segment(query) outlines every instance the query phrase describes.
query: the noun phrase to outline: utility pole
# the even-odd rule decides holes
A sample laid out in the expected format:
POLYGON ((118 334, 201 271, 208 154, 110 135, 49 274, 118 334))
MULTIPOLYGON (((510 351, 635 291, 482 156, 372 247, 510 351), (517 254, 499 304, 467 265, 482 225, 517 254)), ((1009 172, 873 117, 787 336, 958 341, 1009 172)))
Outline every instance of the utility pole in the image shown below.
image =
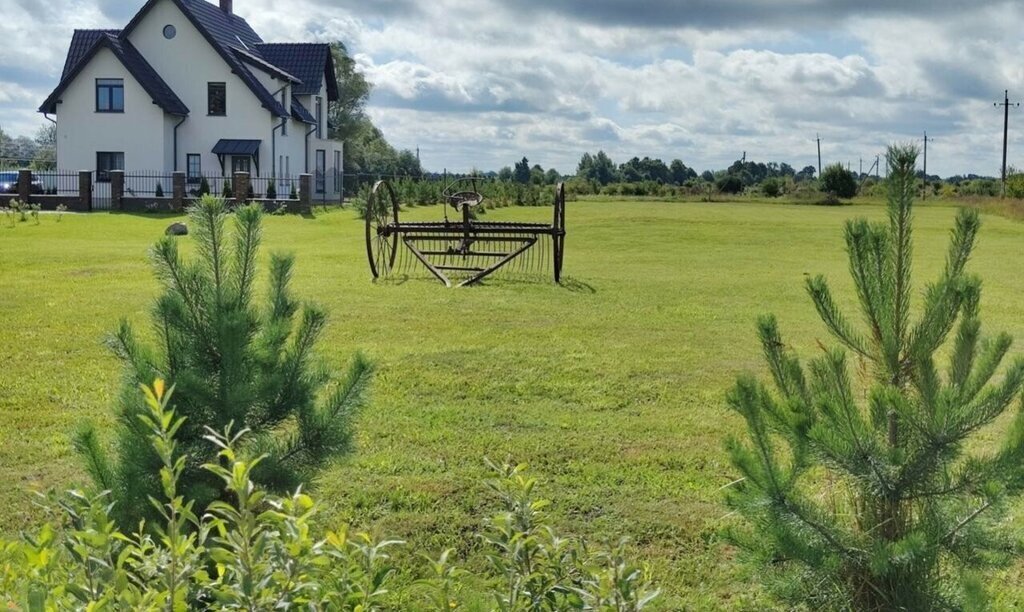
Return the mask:
POLYGON ((858 180, 863 176, 863 157, 859 158, 859 169, 858 180))
POLYGON ((880 156, 876 155, 875 169, 876 175, 876 182, 880 180, 880 156))
POLYGON ((929 138, 925 129, 924 133, 923 164, 923 184, 922 199, 927 198, 928 182, 927 166, 928 154, 928 146, 929 138))
POLYGON ((1002 168, 1001 181, 1002 185, 1001 190, 1002 197, 1005 197, 1006 185, 1007 161, 1008 120, 1010 106, 1019 107, 1021 103, 1010 103, 1008 96, 1008 90, 1004 90, 1004 101, 1001 103, 994 103, 995 107, 1004 106, 1004 123, 1003 146, 1002 168))
POLYGON ((818 162, 818 178, 821 179, 821 142, 820 135, 816 135, 817 144, 818 162))

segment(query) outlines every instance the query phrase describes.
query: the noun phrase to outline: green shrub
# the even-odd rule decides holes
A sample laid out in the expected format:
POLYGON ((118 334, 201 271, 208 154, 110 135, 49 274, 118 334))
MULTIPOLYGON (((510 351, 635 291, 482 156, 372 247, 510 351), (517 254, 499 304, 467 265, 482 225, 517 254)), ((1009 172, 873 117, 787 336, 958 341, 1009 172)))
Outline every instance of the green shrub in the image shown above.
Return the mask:
POLYGON ((268 182, 266 194, 266 199, 272 200, 276 200, 277 196, 276 187, 273 180, 268 182))
MULTIPOLYGON (((727 401, 747 422, 747 441, 729 440, 730 460, 741 476, 727 493, 728 504, 748 521, 730 534, 779 596, 801 609, 886 610, 960 610, 979 585, 966 583, 973 570, 1006 562, 1022 554, 1000 513, 1024 485, 1024 409, 1015 412, 994 452, 968 453, 980 432, 1019 400, 1024 380, 1024 359, 1017 357, 1003 373, 998 371, 1012 344, 1008 334, 982 340, 979 312, 981 280, 965 271, 980 224, 976 211, 960 210, 941 277, 925 289, 921 316, 912 321, 912 210, 917 150, 911 146, 889 148, 889 224, 848 221, 844 233, 853 281, 866 327, 860 330, 839 308, 823 276, 807 279, 807 291, 832 338, 842 347, 827 347, 805 367, 782 340, 775 317, 764 316, 757 325, 775 390, 749 376, 740 377, 727 401), (940 370, 937 359, 948 355, 949 368, 940 370)), ((986 429, 985 440, 998 434, 986 429)))
POLYGON ((836 163, 828 166, 822 172, 820 182, 821 188, 824 192, 832 194, 839 198, 846 199, 853 198, 857 192, 857 184, 852 173, 840 164, 836 163))
POLYGON ((141 382, 163 376, 177 386, 177 412, 188 419, 177 440, 186 454, 196 459, 185 471, 183 494, 201 509, 224 495, 223 484, 199 466, 209 458, 206 428, 222 431, 231 423, 253 430, 247 453, 266 456, 254 474, 255 481, 274 491, 292 490, 315 474, 326 460, 350 450, 352 414, 363 402, 373 367, 357 354, 347 375, 332 385, 332 375, 320 365, 314 351, 328 319, 324 310, 297 302, 288 289, 295 261, 290 256, 271 254, 266 300, 258 303, 254 291, 258 269, 262 211, 257 205, 244 206, 234 217, 234 236, 225 229, 229 218, 222 200, 206 196, 190 210, 189 228, 196 241, 198 258, 190 263, 181 257, 177 241, 167 236, 155 245, 152 256, 162 291, 151 314, 154 344, 143 343, 126 320, 110 340, 110 346, 124 366, 124 384, 115 404, 118 421, 114 458, 109 458, 95 429, 89 424, 76 436, 76 445, 98 489, 111 491, 119 526, 134 526, 141 518, 153 518, 147 500, 160 489, 155 477, 157 460, 138 421, 147 409, 136 390, 141 382))
POLYGON ((719 192, 729 194, 737 194, 742 192, 745 187, 741 178, 735 175, 728 174, 719 178, 716 182, 716 186, 719 192))
POLYGON ((503 507, 476 537, 483 543, 492 572, 479 578, 454 564, 452 549, 428 559, 426 576, 407 587, 397 583, 391 555, 406 546, 400 541, 353 532, 346 526, 324 532, 313 526, 317 507, 313 499, 300 491, 283 496, 269 494, 259 486, 255 475, 266 458, 242 452, 248 432, 229 425, 221 432, 206 429, 209 461, 200 468, 219 482, 228 495, 203 513, 183 493, 183 482, 196 459, 179 451, 178 435, 189 425, 169 408, 176 395, 159 380, 145 388, 145 411, 138 415, 139 426, 156 457, 154 479, 160 483, 151 503, 159 510, 153 530, 121 531, 110 517, 112 506, 108 493, 89 495, 75 490, 43 504, 52 518, 34 534, 15 541, 0 541, 0 601, 11 609, 40 610, 92 609, 247 610, 301 609, 363 612, 407 608, 444 611, 470 609, 471 584, 484 590, 472 603, 479 609, 481 596, 491 601, 487 609, 535 611, 590 610, 633 612, 642 610, 659 595, 652 585, 649 567, 628 560, 622 544, 609 551, 594 550, 583 540, 560 537, 551 527, 543 510, 549 503, 535 497, 536 482, 525 475, 524 466, 492 465, 496 477, 488 483, 503 507))
POLYGON ((201 178, 200 185, 196 193, 198 197, 208 196, 211 192, 210 186, 207 178, 204 176, 201 178))
POLYGON ((159 181, 156 185, 154 197, 161 198, 165 197, 164 196, 164 191, 161 183, 159 181))
POLYGON ((776 198, 782 194, 782 184, 777 178, 768 178, 761 183, 761 189, 765 196, 772 198, 776 198))

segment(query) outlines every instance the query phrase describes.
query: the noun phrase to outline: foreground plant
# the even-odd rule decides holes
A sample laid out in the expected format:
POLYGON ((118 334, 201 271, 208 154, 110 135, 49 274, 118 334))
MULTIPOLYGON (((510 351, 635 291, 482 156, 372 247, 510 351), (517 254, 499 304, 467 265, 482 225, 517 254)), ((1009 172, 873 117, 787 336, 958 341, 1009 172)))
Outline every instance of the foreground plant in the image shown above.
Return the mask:
MULTIPOLYGON (((372 612, 420 602, 415 609, 443 612, 470 608, 465 602, 467 571, 452 563, 450 550, 431 562, 427 577, 408 586, 398 585, 390 551, 405 543, 352 532, 345 526, 315 537, 311 522, 317 508, 312 498, 298 490, 287 496, 270 495, 252 480, 264 456, 246 458, 238 452, 248 432, 228 426, 222 433, 207 429, 206 441, 217 450, 217 457, 202 468, 223 482, 227 495, 199 517, 181 494, 181 482, 191 458, 181 454, 175 437, 188 425, 169 408, 177 394, 158 380, 152 387, 144 387, 146 410, 138 419, 160 461, 161 493, 149 500, 160 516, 152 525, 139 524, 131 535, 120 531, 110 517, 112 506, 107 493, 90 496, 75 490, 46 505, 51 517, 36 534, 11 542, 0 541, 0 607, 15 610, 264 610, 291 609, 372 612)), ((521 466, 494 466, 498 478, 492 482, 506 509, 494 517, 482 538, 487 542, 499 575, 477 577, 475 584, 492 584, 482 595, 503 610, 591 610, 631 612, 643 609, 656 595, 646 569, 624 559, 621 546, 613 551, 589 553, 585 543, 560 538, 548 527, 540 508, 547 504, 533 497, 534 481, 526 477, 521 466)))
POLYGON ((288 290, 295 260, 289 256, 271 255, 267 297, 260 307, 254 295, 261 235, 261 209, 251 206, 240 209, 234 219, 234 236, 225 229, 230 219, 222 200, 206 196, 190 211, 190 225, 196 238, 198 257, 190 262, 182 259, 176 238, 164 237, 151 251, 162 290, 152 312, 153 344, 139 340, 132 326, 124 320, 109 344, 125 366, 124 385, 117 401, 118 422, 115 451, 111 458, 93 426, 84 427, 75 441, 98 490, 110 491, 119 525, 131 529, 142 518, 157 518, 147 500, 160 492, 161 460, 148 441, 149 432, 139 421, 148 409, 137 391, 138 385, 161 377, 176 387, 175 410, 185 420, 175 441, 191 461, 182 467, 181 495, 200 511, 229 491, 225 481, 201 466, 214 458, 215 451, 205 438, 210 430, 224 432, 229 424, 250 431, 244 452, 247 457, 265 456, 252 467, 252 480, 274 492, 292 491, 308 480, 331 458, 350 450, 353 414, 364 402, 373 367, 360 355, 356 355, 347 374, 335 382, 313 352, 328 320, 324 310, 297 302, 288 290))
POLYGON ((851 271, 866 328, 861 332, 839 309, 823 276, 808 280, 807 289, 830 334, 844 348, 827 348, 805 367, 784 345, 774 317, 762 317, 757 328, 776 391, 746 375, 729 395, 729 405, 746 419, 749 440, 728 442, 731 461, 744 477, 728 491, 728 504, 746 518, 750 528, 733 531, 734 540, 751 555, 780 596, 815 607, 861 610, 918 610, 957 609, 977 585, 963 579, 974 569, 1005 561, 1017 552, 998 524, 1007 498, 1019 493, 1024 480, 1024 411, 1016 411, 1000 445, 988 453, 968 453, 966 447, 982 428, 994 422, 1019 397, 1024 377, 1021 358, 999 371, 1012 343, 1006 334, 983 340, 979 310, 981 280, 965 272, 979 227, 978 213, 964 209, 958 214, 942 276, 924 291, 922 312, 915 322, 911 317, 912 207, 917 151, 912 147, 891 147, 887 155, 890 164, 888 225, 851 220, 844 230, 851 271), (948 354, 948 366, 941 372, 935 358, 948 354), (853 374, 846 359, 849 351, 856 360, 853 374))

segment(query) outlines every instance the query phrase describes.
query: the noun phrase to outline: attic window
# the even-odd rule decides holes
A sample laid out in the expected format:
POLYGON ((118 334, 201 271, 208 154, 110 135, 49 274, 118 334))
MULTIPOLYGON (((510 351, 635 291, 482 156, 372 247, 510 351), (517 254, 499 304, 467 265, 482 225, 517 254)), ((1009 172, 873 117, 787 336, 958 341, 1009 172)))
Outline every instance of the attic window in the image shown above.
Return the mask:
POLYGON ((174 25, 167 24, 163 29, 163 35, 166 39, 170 40, 176 37, 176 29, 174 25))

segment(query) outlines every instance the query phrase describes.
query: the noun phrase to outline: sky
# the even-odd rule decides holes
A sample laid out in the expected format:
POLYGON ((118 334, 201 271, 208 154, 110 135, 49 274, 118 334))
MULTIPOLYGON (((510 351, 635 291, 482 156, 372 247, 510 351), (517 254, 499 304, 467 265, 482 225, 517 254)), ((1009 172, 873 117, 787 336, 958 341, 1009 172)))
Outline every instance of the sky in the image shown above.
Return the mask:
MULTIPOLYGON (((745 153, 748 160, 786 162, 798 169, 817 164, 816 137, 820 134, 823 163, 842 162, 867 171, 889 142, 921 141, 927 130, 929 174, 1000 174, 1003 112, 994 105, 1008 88, 1012 102, 1024 98, 1024 3, 983 0, 424 0, 234 0, 235 8, 266 41, 343 41, 374 88, 367 111, 392 145, 418 151, 427 170, 496 170, 522 159, 571 175, 583 153, 604 150, 618 164, 634 156, 679 159, 698 170, 725 168, 745 153)), ((73 28, 121 28, 143 4, 143 0, 0 0, 0 126, 8 133, 31 136, 45 121, 35 110, 57 83, 73 28)), ((1009 163, 1024 166, 1024 109, 1010 110, 1009 163)))

